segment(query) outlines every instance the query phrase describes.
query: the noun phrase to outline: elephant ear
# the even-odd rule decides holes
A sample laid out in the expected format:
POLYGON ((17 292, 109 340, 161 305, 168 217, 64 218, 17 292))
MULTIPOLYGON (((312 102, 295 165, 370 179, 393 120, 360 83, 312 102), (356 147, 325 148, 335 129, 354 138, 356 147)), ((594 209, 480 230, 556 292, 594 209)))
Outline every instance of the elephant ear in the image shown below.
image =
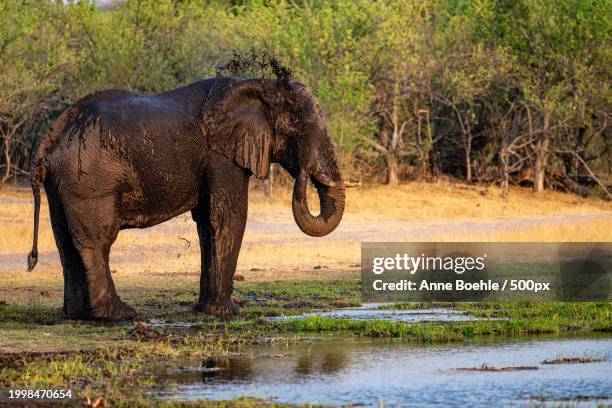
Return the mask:
POLYGON ((250 81, 243 81, 226 86, 210 97, 204 108, 203 117, 203 130, 207 136, 209 145, 212 150, 223 155, 245 169, 249 170, 258 178, 267 178, 272 157, 273 133, 269 111, 260 94, 261 88, 250 81))

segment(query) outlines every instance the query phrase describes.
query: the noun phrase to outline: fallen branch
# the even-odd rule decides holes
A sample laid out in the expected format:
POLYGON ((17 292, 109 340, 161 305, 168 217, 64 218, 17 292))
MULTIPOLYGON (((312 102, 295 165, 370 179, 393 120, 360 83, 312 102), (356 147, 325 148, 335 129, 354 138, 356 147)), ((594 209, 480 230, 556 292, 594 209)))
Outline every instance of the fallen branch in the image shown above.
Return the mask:
POLYGON ((608 198, 612 199, 612 195, 607 189, 603 183, 599 180, 587 164, 578 154, 570 150, 557 150, 556 153, 563 153, 570 154, 577 158, 583 165, 589 174, 592 178, 602 189, 608 197, 608 198))

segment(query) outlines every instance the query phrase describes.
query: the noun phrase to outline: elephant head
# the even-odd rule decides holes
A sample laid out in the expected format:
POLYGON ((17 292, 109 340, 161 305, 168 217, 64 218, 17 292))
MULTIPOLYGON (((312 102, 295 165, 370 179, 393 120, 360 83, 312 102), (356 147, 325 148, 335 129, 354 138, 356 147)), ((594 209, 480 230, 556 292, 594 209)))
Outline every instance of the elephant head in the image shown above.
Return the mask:
POLYGON ((241 79, 218 76, 203 109, 203 131, 206 135, 211 149, 226 156, 259 178, 267 178, 270 162, 277 162, 295 178, 292 203, 294 219, 301 230, 308 235, 319 237, 329 234, 337 227, 343 215, 345 200, 345 194, 336 147, 329 133, 322 109, 310 91, 301 83, 284 78, 278 79, 241 79), (306 189, 309 178, 317 190, 320 202, 320 215, 312 215, 308 207, 306 189))

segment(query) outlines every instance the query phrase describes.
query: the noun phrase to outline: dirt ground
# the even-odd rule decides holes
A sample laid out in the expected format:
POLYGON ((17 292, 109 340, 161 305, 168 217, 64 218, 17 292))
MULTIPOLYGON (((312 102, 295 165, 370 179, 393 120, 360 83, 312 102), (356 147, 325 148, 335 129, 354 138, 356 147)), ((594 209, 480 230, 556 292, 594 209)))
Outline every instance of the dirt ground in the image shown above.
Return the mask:
MULTIPOLYGON (((549 192, 537 197, 528 190, 516 189, 505 199, 495 187, 487 189, 462 185, 416 183, 394 188, 382 186, 348 190, 346 215, 336 231, 324 238, 309 238, 298 229, 291 214, 289 189, 281 189, 271 198, 265 198, 258 189, 251 193, 249 217, 238 266, 238 273, 253 281, 292 279, 333 279, 359 269, 360 243, 371 241, 612 241, 612 204, 599 199, 584 199, 572 195, 549 192)), ((184 273, 197 275, 200 259, 195 225, 188 213, 149 229, 122 231, 111 253, 111 269, 118 272, 133 273, 184 273)), ((26 259, 31 244, 32 216, 32 199, 28 188, 0 190, 0 277, 3 271, 25 271, 26 259)), ((45 198, 42 199, 39 268, 57 272, 61 270, 60 260, 53 240, 45 198)))

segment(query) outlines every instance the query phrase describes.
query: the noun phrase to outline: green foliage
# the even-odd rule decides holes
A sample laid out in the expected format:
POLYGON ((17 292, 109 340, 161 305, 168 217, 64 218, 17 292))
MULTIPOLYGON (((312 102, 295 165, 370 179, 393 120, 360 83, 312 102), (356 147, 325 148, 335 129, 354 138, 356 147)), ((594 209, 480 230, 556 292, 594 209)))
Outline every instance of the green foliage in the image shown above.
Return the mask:
POLYGON ((328 116, 330 131, 343 152, 342 161, 347 171, 376 179, 386 165, 388 173, 402 166, 416 167, 421 176, 437 170, 482 182, 499 181, 499 157, 505 156, 510 176, 525 166, 540 166, 549 186, 561 187, 556 180, 596 174, 608 177, 612 166, 609 146, 612 67, 611 31, 612 3, 608 0, 483 0, 421 1, 384 0, 324 1, 257 0, 236 2, 200 0, 129 0, 111 10, 97 10, 93 2, 6 1, 0 4, 0 149, 3 182, 12 174, 27 174, 29 157, 35 141, 47 130, 51 122, 69 103, 94 90, 115 87, 141 92, 161 92, 213 74, 216 65, 227 60, 233 50, 261 49, 269 51, 294 70, 295 77, 313 89, 328 116))

